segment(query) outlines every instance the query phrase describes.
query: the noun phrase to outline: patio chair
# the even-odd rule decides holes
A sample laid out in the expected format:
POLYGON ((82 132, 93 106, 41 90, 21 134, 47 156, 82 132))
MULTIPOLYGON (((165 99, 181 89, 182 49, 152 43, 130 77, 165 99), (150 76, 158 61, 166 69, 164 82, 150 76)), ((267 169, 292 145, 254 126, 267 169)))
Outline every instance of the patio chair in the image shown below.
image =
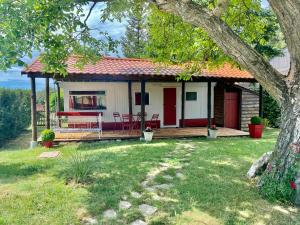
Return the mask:
POLYGON ((155 126, 155 129, 158 129, 158 122, 159 114, 153 114, 150 121, 149 120, 146 124, 146 126, 152 127, 150 128, 154 129, 155 126))
POLYGON ((122 114, 122 129, 123 131, 128 130, 130 132, 132 128, 132 124, 134 120, 132 116, 133 115, 127 114, 122 114))
POLYGON ((122 120, 119 112, 113 112, 114 122, 114 131, 116 131, 118 126, 118 123, 122 123, 122 120))

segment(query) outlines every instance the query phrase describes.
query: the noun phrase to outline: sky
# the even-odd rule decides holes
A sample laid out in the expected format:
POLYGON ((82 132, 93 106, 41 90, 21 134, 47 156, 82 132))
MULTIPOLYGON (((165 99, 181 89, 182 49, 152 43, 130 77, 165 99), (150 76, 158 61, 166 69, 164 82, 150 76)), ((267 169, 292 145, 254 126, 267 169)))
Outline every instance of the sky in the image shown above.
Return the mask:
MULTIPOLYGON (((101 3, 96 5, 87 22, 90 28, 96 28, 101 31, 106 32, 115 40, 119 40, 124 35, 126 27, 126 20, 120 22, 116 21, 109 21, 102 24, 99 20, 101 13, 101 9, 105 8, 105 4, 101 3)), ((29 80, 26 76, 21 76, 21 67, 14 67, 4 72, 0 70, 0 87, 8 88, 13 89, 30 89, 30 85, 29 80)), ((41 90, 44 89, 44 79, 37 79, 36 84, 37 90, 41 90)), ((25 56, 24 61, 29 65, 33 60, 35 58, 39 55, 39 52, 35 51, 32 59, 25 56)), ((262 0, 262 6, 266 8, 269 6, 267 0, 262 0)), ((122 52, 119 46, 117 54, 110 54, 116 56, 122 56, 122 52)), ((97 31, 93 31, 92 34, 95 38, 99 35, 97 31)), ((90 9, 88 6, 86 10, 90 9)))

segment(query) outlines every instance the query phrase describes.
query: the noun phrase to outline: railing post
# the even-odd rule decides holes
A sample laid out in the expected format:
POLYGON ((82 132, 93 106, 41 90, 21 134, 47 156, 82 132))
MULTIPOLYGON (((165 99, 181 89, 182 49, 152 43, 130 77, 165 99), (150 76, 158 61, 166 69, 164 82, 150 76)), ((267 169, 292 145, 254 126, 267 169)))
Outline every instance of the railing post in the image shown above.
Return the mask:
POLYGON ((145 129, 145 80, 141 80, 141 137, 143 137, 143 132, 145 129))
POLYGON ((211 128, 211 81, 208 81, 207 97, 207 114, 208 124, 208 128, 211 128))
POLYGON ((185 113, 185 81, 182 81, 181 100, 181 122, 180 126, 183 128, 184 127, 185 113))
POLYGON ((49 97, 50 99, 49 86, 49 78, 46 78, 45 81, 45 93, 46 91, 45 96, 45 116, 46 122, 45 120, 46 124, 44 125, 46 125, 46 129, 50 129, 50 102, 49 97))

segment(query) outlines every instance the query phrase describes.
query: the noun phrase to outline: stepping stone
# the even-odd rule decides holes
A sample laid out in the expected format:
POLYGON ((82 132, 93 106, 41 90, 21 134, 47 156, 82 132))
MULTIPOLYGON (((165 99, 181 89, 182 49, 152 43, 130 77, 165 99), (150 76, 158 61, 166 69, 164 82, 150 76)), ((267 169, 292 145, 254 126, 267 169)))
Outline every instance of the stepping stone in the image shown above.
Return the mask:
POLYGON ((131 192, 131 196, 134 198, 138 198, 136 199, 141 198, 142 195, 140 193, 136 192, 131 192))
POLYGON ((87 225, 91 225, 98 224, 98 223, 97 219, 89 217, 86 217, 82 219, 83 224, 87 225))
POLYGON ((141 220, 136 220, 129 225, 147 225, 147 223, 141 220))
POLYGON ((165 175, 161 177, 165 178, 163 179, 169 180, 173 180, 173 177, 169 175, 165 175))
POLYGON ((146 180, 142 182, 141 185, 141 186, 145 188, 146 187, 147 187, 149 181, 147 180, 146 180))
POLYGON ((165 167, 169 167, 171 166, 167 163, 159 163, 160 166, 165 167))
POLYGON ((177 174, 176 172, 176 177, 180 178, 181 179, 185 178, 184 177, 184 175, 183 174, 178 172, 177 174))
POLYGON ((155 188, 162 190, 167 190, 174 186, 173 184, 161 184, 159 185, 155 185, 155 188))
POLYGON ((60 155, 60 151, 54 151, 50 152, 42 152, 39 156, 39 158, 55 158, 59 156, 60 155))
POLYGON ((143 216, 150 216, 154 214, 157 210, 157 208, 146 204, 143 204, 139 206, 139 209, 143 216))
POLYGON ((117 215, 116 211, 112 209, 107 209, 109 210, 104 211, 103 216, 104 218, 109 219, 114 219, 118 216, 117 215))
POLYGON ((173 166, 174 169, 182 169, 182 165, 176 165, 178 166, 173 166))
POLYGON ((146 187, 145 190, 152 193, 156 191, 156 188, 154 187, 146 187))
POLYGON ((129 209, 132 205, 130 202, 126 201, 120 201, 119 204, 119 208, 124 210, 125 209, 129 209))

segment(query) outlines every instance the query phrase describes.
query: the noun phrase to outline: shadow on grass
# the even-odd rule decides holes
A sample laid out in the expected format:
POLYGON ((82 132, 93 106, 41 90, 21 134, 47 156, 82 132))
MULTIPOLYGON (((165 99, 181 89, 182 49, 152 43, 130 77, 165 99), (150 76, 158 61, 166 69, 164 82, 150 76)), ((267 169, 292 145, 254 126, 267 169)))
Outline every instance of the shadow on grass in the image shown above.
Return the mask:
MULTIPOLYGON (((92 165, 93 169, 93 182, 86 185, 85 188, 89 191, 89 196, 86 200, 87 208, 91 215, 101 217, 104 210, 111 208, 118 209, 118 202, 125 196, 129 196, 131 191, 141 191, 140 183, 145 179, 146 175, 150 169, 158 164, 166 153, 173 150, 175 147, 175 141, 155 141, 151 143, 147 143, 136 141, 126 141, 122 142, 88 143, 80 144, 76 150, 89 156, 89 161, 92 165)), ((60 171, 59 176, 62 177, 66 176, 73 170, 70 168, 60 171)))
POLYGON ((43 173, 47 171, 46 170, 50 169, 50 165, 32 164, 26 165, 28 164, 19 163, 15 163, 17 164, 1 164, 0 167, 0 172, 1 170, 0 177, 1 183, 11 183, 19 178, 25 178, 39 173, 43 173))
MULTIPOLYGON (((227 145, 226 142, 233 142, 227 139, 204 143, 200 141, 197 146, 197 150, 192 155, 193 159, 191 164, 182 171, 186 175, 186 179, 181 181, 176 180, 174 188, 171 195, 177 199, 177 204, 171 205, 166 202, 164 207, 169 209, 169 213, 173 215, 191 211, 195 209, 204 213, 226 225, 233 224, 299 224, 300 218, 295 217, 298 213, 286 205, 281 205, 264 200, 259 194, 254 182, 252 183, 246 177, 246 173, 252 163, 246 158, 252 156, 252 161, 272 147, 274 142, 266 144, 262 144, 265 140, 261 140, 260 148, 255 148, 256 143, 250 140, 243 144, 245 140, 241 139, 234 140, 234 145, 227 145), (204 148, 205 144, 207 148, 204 148)), ((205 223, 205 218, 201 218, 202 222, 205 223)), ((189 222, 184 224, 197 224, 189 222)))

